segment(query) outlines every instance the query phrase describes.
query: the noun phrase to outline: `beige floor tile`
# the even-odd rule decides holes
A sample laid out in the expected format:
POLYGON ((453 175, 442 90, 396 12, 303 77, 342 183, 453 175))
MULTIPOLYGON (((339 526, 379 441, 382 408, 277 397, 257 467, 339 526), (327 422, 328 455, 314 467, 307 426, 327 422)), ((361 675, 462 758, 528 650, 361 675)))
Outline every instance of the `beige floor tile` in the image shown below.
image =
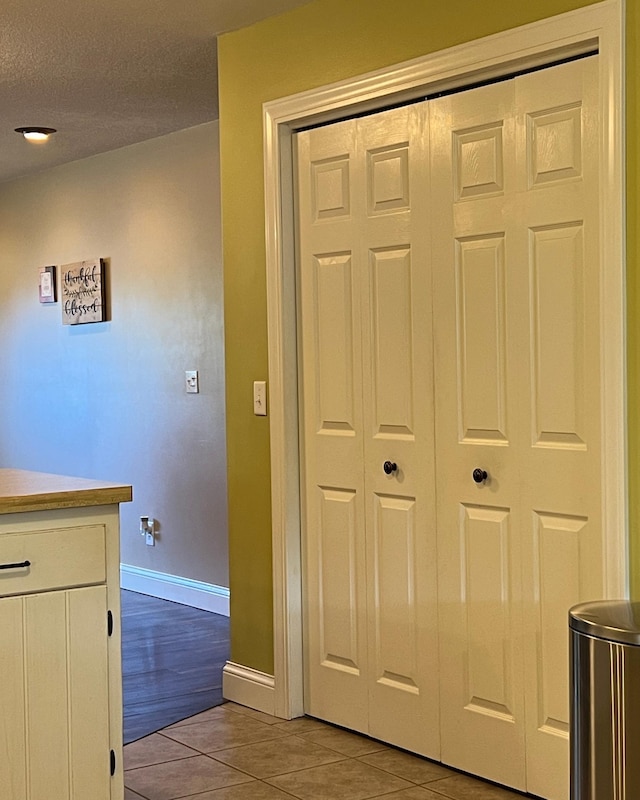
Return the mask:
POLYGON ((299 734, 309 740, 329 748, 349 757, 355 757, 387 750, 387 746, 368 737, 329 726, 323 726, 322 728, 299 734))
POLYGON ((289 735, 292 734, 296 735, 312 731, 331 729, 328 724, 310 717, 300 717, 290 720, 280 721, 274 726, 289 735))
POLYGON ((222 707, 232 712, 241 714, 265 723, 266 724, 277 724, 284 721, 280 718, 231 702, 227 702, 222 707))
POLYGON ((124 746, 124 770, 200 755, 198 752, 160 734, 156 733, 124 746))
POLYGON ((411 787, 408 782, 356 760, 346 760, 332 765, 313 768, 271 778, 267 782, 284 790, 300 800, 363 800, 411 787))
POLYGON ((289 736, 283 738, 212 753, 213 757, 257 778, 265 778, 342 760, 344 757, 335 752, 300 737, 289 736))
POLYGON ((126 786, 124 800, 286 800, 444 800, 522 800, 525 795, 471 777, 365 737, 308 717, 285 721, 233 703, 226 703, 180 722, 126 746, 124 752, 126 786))
POLYGON ((508 790, 466 775, 457 775, 428 784, 429 789, 451 800, 517 800, 526 796, 518 792, 508 790))
POLYGON ((378 796, 370 800, 445 800, 441 794, 436 793, 425 787, 418 787, 417 786, 409 789, 378 796))
POLYGON ((223 716, 211 716, 207 719, 187 725, 170 727, 163 730, 163 735, 201 752, 206 753, 277 738, 285 735, 283 731, 276 730, 276 726, 268 725, 244 716, 230 712, 223 716))
POLYGON ((230 712, 228 708, 228 704, 224 704, 210 709, 182 720, 171 725, 170 728, 174 728, 219 718, 226 718, 230 712))
MULTIPOLYGON (((181 800, 293 800, 291 795, 267 784, 261 781, 254 781, 240 785, 219 789, 180 799, 181 800)), ((437 795, 438 800, 442 800, 442 795, 437 795)))
POLYGON ((381 752, 363 756, 359 760, 417 784, 421 784, 448 777, 458 775, 455 772, 437 763, 394 749, 388 748, 381 752))
POLYGON ((222 787, 248 782, 250 778, 242 773, 206 756, 197 757, 129 770, 125 774, 125 783, 128 788, 142 795, 147 800, 172 800, 222 787))

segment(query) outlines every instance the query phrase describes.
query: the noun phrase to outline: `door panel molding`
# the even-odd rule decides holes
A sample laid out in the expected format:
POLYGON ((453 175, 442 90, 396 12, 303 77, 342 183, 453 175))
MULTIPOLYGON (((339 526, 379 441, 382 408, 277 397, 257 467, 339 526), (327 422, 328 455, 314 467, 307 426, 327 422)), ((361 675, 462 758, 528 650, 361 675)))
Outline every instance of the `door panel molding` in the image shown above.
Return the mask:
POLYGON ((302 611, 300 541, 301 523, 299 477, 293 162, 293 132, 299 127, 338 120, 359 111, 374 110, 446 89, 452 89, 536 67, 595 50, 599 51, 600 111, 600 159, 601 261, 607 265, 601 287, 602 405, 603 461, 602 465, 604 550, 602 558, 606 564, 605 597, 619 597, 628 595, 628 559, 625 390, 624 265, 623 131, 624 103, 622 51, 623 0, 607 1, 335 84, 266 103, 263 108, 269 374, 271 404, 270 419, 273 552, 275 714, 287 719, 303 714, 302 611))

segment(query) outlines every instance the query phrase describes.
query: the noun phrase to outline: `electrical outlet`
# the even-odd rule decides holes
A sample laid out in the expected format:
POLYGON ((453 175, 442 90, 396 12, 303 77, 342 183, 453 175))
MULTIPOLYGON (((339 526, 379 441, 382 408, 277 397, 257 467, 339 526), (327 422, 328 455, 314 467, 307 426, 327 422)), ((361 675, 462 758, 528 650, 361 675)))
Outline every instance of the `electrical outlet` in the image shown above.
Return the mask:
POLYGON ((145 544, 148 546, 155 546, 155 521, 152 517, 146 516, 140 516, 140 534, 145 537, 145 544))

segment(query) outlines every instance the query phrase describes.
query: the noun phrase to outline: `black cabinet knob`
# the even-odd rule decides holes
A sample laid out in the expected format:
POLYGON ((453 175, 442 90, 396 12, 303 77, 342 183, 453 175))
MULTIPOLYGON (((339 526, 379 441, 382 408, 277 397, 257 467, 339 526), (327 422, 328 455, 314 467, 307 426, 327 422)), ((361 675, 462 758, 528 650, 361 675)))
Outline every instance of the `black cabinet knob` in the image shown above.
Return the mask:
POLYGON ((389 461, 385 461, 383 465, 383 469, 386 474, 390 475, 396 471, 397 471, 397 464, 393 462, 389 461))
POLYGON ((479 468, 473 470, 472 475, 473 479, 478 485, 487 479, 488 475, 487 471, 479 468))

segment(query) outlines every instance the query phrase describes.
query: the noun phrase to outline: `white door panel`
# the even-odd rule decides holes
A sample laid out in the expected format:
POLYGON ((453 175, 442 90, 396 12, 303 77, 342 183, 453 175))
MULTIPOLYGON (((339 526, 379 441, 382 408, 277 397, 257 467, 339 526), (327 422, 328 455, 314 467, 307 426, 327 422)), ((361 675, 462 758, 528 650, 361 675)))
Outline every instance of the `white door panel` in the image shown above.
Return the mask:
POLYGON ((430 254, 428 220, 427 123, 423 107, 398 109, 358 120, 358 139, 367 187, 368 211, 362 227, 362 246, 367 255, 367 289, 364 301, 370 312, 363 316, 363 384, 365 439, 364 465, 367 500, 366 511, 369 626, 369 734, 434 758, 439 757, 435 515, 432 372, 430 254), (386 460, 398 466, 390 476, 382 468, 386 460))
POLYGON ((422 116, 418 109, 403 109, 308 132, 297 136, 300 240, 300 319, 305 429, 306 578, 307 594, 307 711, 430 756, 438 757, 438 706, 434 488, 423 472, 432 475, 433 444, 431 308, 426 211, 426 163, 422 116), (382 469, 385 461, 397 465, 389 475, 382 469))
POLYGON ((522 357, 513 338, 513 324, 523 313, 514 306, 512 275, 513 243, 509 212, 516 186, 514 87, 510 81, 435 100, 431 105, 431 169, 434 229, 433 250, 436 407, 436 440, 441 693, 442 714, 441 735, 442 759, 447 763, 520 789, 526 788, 522 642, 521 573, 518 441, 514 397, 519 381, 513 361, 522 357), (476 484, 472 476, 475 469, 486 471, 487 479, 476 484))
POLYGON ((525 599, 525 682, 528 791, 560 800, 568 795, 568 751, 569 703, 567 611, 572 604, 604 596, 604 545, 601 503, 600 271, 598 188, 597 102, 598 58, 590 58, 519 78, 516 83, 518 173, 528 177, 521 199, 522 227, 528 232, 530 369, 523 379, 530 403, 531 445, 523 455, 523 464, 532 479, 522 483, 522 505, 528 512, 528 523, 523 532, 523 586, 525 599))
POLYGON ((367 664, 364 526, 364 490, 361 385, 357 376, 361 361, 359 257, 351 225, 353 166, 355 151, 355 124, 345 121, 316 136, 298 136, 298 158, 305 167, 299 171, 300 216, 307 221, 307 237, 300 242, 300 280, 302 401, 304 410, 303 456, 308 489, 302 494, 307 521, 304 546, 307 559, 315 566, 306 572, 307 623, 304 630, 308 649, 305 688, 308 706, 319 716, 364 732, 367 727, 367 664))
POLYGON ((599 277, 595 113, 596 59, 587 59, 435 101, 432 107, 432 180, 437 195, 450 197, 436 208, 440 237, 434 238, 437 456, 442 698, 452 712, 442 720, 442 754, 446 762, 543 797, 563 799, 568 795, 568 694, 567 609, 581 599, 603 596, 602 539, 600 532, 599 277), (511 717, 485 699, 483 704, 468 696, 474 662, 494 695, 510 673, 517 697, 511 717), (485 524, 490 514, 507 519, 504 549, 488 542, 485 524), (477 465, 489 473, 487 481, 474 488, 470 474, 477 465), (477 571, 486 581, 472 579, 479 552, 485 561, 477 571), (478 137, 492 131, 494 147, 478 137))

